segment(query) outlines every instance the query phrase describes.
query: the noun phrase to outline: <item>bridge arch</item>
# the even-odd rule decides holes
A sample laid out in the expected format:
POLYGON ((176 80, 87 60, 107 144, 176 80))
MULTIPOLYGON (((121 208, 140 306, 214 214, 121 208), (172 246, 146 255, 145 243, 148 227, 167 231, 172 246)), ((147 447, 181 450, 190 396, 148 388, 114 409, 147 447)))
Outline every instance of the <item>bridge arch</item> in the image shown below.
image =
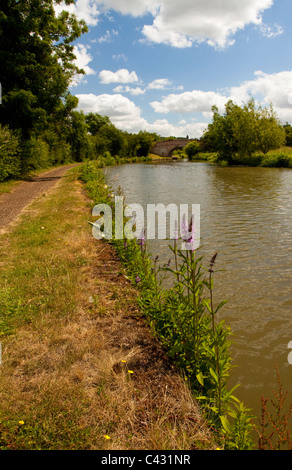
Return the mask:
POLYGON ((169 140, 157 142, 153 145, 151 149, 151 153, 153 153, 162 157, 171 157, 174 150, 184 148, 187 144, 193 140, 194 139, 173 139, 169 140))

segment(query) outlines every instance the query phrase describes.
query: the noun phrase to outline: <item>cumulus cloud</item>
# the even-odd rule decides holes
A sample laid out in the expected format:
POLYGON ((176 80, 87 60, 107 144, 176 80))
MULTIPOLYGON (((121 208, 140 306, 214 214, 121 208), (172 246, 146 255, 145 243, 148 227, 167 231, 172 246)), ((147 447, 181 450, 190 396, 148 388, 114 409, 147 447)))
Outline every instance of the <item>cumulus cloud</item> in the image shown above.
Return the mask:
POLYGON ((199 90, 193 90, 193 91, 176 94, 171 94, 163 98, 162 101, 154 101, 150 103, 150 104, 155 111, 161 113, 167 113, 171 112, 180 113, 188 113, 203 112, 209 113, 213 105, 218 105, 219 110, 223 110, 225 104, 227 100, 226 97, 218 93, 211 91, 206 92, 199 90))
POLYGON ((147 88, 150 89, 162 90, 170 86, 171 86, 172 82, 168 79, 164 78, 165 79, 157 79, 153 81, 149 84, 147 88))
POLYGON ((136 96, 141 95, 145 93, 145 89, 143 90, 139 87, 135 87, 134 89, 133 87, 118 85, 113 91, 116 93, 128 93, 134 96, 136 96))
POLYGON ((292 107, 290 102, 289 104, 289 97, 292 93, 292 71, 283 71, 272 74, 268 74, 261 71, 255 71, 255 78, 252 80, 243 82, 240 86, 230 88, 229 93, 232 100, 239 103, 247 101, 252 95, 257 101, 266 105, 273 104, 274 108, 277 113, 280 120, 284 122, 287 121, 292 121, 292 107))
MULTIPOLYGON (((281 26, 276 25, 274 29, 262 23, 262 13, 273 5, 273 0, 216 0, 161 0, 77 0, 75 4, 65 8, 75 13, 86 21, 88 25, 96 25, 100 14, 112 10, 122 14, 136 17, 151 14, 153 19, 152 24, 145 24, 142 30, 144 39, 153 43, 165 44, 179 48, 191 47, 195 43, 206 42, 211 46, 223 48, 233 43, 235 33, 249 24, 262 25, 262 32, 265 36, 272 37, 282 32, 281 26)), ((60 6, 56 6, 57 10, 61 10, 60 6)))
POLYGON ((191 46, 193 42, 200 42, 204 41, 213 46, 220 47, 225 47, 234 42, 234 35, 237 31, 242 29, 248 24, 254 24, 258 25, 262 23, 262 19, 261 15, 264 10, 272 6, 274 0, 222 0, 219 2, 215 0, 182 0, 178 2, 175 0, 165 0, 160 2, 161 6, 154 19, 153 24, 144 26, 143 33, 147 39, 153 42, 169 44, 176 47, 187 47, 191 46))
POLYGON ((189 123, 182 121, 177 125, 171 124, 165 119, 160 119, 156 120, 152 123, 147 122, 147 120, 142 117, 140 108, 132 101, 120 94, 104 94, 100 95, 88 94, 76 94, 79 100, 78 109, 87 113, 92 112, 108 116, 113 124, 122 130, 134 133, 144 130, 151 132, 155 132, 160 135, 166 137, 171 135, 180 136, 200 137, 206 127, 206 123, 189 123))
POLYGON ((91 93, 89 94, 78 94, 76 95, 79 100, 78 108, 86 113, 92 112, 108 116, 114 124, 115 124, 119 127, 122 122, 139 120, 141 112, 140 108, 136 106, 134 102, 120 94, 107 94, 95 95, 91 93))
MULTIPOLYGON (((76 46, 75 44, 73 51, 76 58, 74 61, 74 63, 79 69, 83 69, 86 75, 93 75, 96 73, 88 64, 92 61, 92 57, 88 51, 90 48, 88 45, 78 44, 76 46)), ((71 86, 76 86, 82 82, 86 82, 85 76, 82 74, 75 74, 71 82, 71 86)))
POLYGON ((186 137, 187 135, 191 138, 200 138, 208 124, 199 122, 200 123, 189 123, 181 122, 177 125, 171 124, 165 119, 160 119, 162 120, 157 120, 152 123, 147 125, 147 130, 150 132, 154 132, 163 137, 175 136, 180 137, 186 137))
POLYGON ((172 94, 163 97, 161 101, 154 101, 150 103, 155 112, 164 114, 171 113, 187 114, 190 113, 202 113, 204 117, 208 119, 212 117, 211 107, 216 104, 221 114, 224 110, 225 104, 230 98, 237 104, 241 105, 245 103, 252 97, 256 99, 258 103, 268 107, 272 103, 279 118, 282 122, 288 121, 292 121, 292 107, 291 103, 292 89, 292 71, 284 71, 272 74, 268 74, 261 71, 256 71, 252 80, 246 81, 236 87, 231 87, 219 93, 220 92, 195 90, 187 92, 172 94))
POLYGON ((99 77, 102 84, 119 83, 131 83, 138 82, 138 78, 137 75, 135 71, 130 72, 126 69, 120 69, 119 71, 113 72, 109 70, 103 70, 99 73, 99 77))

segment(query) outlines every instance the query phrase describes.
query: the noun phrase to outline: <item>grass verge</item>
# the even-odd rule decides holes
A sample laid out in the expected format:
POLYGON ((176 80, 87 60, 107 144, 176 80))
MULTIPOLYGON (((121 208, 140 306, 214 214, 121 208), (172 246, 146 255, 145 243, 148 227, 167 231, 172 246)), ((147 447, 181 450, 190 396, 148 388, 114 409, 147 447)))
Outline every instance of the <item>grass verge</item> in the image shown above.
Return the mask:
POLYGON ((2 346, 2 364, 0 368, 0 449, 26 450, 129 449, 178 449, 185 450, 214 448, 213 439, 183 379, 170 363, 144 321, 137 306, 137 290, 127 279, 113 248, 106 242, 94 240, 87 222, 92 202, 88 200, 78 176, 78 169, 73 169, 43 197, 34 202, 22 216, 16 228, 0 237, 1 250, 0 299, 0 339, 2 346))

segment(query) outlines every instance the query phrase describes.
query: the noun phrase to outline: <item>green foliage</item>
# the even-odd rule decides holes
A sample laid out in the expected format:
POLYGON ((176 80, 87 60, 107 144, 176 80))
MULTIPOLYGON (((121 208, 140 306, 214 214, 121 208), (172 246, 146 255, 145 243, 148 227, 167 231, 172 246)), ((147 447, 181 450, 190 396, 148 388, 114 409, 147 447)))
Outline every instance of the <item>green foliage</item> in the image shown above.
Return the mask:
POLYGON ((225 113, 220 115, 217 107, 212 107, 213 115, 213 122, 209 124, 208 128, 203 137, 204 147, 209 150, 218 152, 218 160, 223 160, 230 164, 236 163, 236 159, 252 158, 256 152, 261 151, 265 154, 272 150, 280 147, 284 145, 286 140, 286 132, 280 124, 274 111, 272 105, 268 108, 256 107, 254 99, 251 99, 242 107, 235 105, 230 99, 225 106, 225 113))
MULTIPOLYGON (((2 2, 0 14, 0 44, 1 80, 3 95, 3 102, 0 108, 0 122, 8 125, 13 129, 20 129, 24 137, 28 136, 32 130, 43 128, 55 112, 66 92, 71 79, 76 72, 81 72, 74 64, 73 46, 72 42, 88 29, 83 21, 77 21, 76 17, 65 12, 56 18, 52 0, 10 0, 6 2, 2 2)), ((75 2, 72 0, 66 0, 67 5, 75 2)))
POLYGON ((267 155, 262 159, 261 166, 265 167, 269 167, 286 168, 292 167, 292 157, 284 153, 278 153, 276 154, 269 154, 267 155))
POLYGON ((106 151, 110 152, 111 155, 123 155, 126 145, 125 137, 122 131, 118 129, 112 124, 106 124, 101 127, 97 135, 97 149, 98 153, 103 153, 106 151))
POLYGON ((135 137, 136 144, 135 153, 138 157, 146 157, 149 153, 151 148, 156 140, 159 140, 158 136, 155 134, 144 131, 140 131, 135 137))
MULTIPOLYGON (((64 11, 56 18, 53 0, 10 0, 1 4, 0 15, 0 46, 1 82, 3 95, 0 110, 0 123, 16 130, 19 136, 19 151, 21 164, 18 169, 18 174, 22 174, 29 170, 68 161, 70 152, 78 161, 89 154, 84 149, 87 145, 85 133, 81 136, 79 117, 72 113, 79 100, 68 93, 68 88, 74 74, 84 72, 75 66, 72 42, 88 29, 83 21, 78 21, 75 16, 64 11), (72 131, 74 125, 77 132, 72 131)), ((66 4, 74 3, 74 0, 66 0, 66 4)), ((14 170, 7 175, 9 176, 16 174, 14 170)))
POLYGON ((213 302, 213 268, 216 256, 213 257, 207 270, 203 266, 201 257, 197 258, 194 252, 178 250, 176 240, 170 249, 173 254, 173 268, 170 262, 162 267, 158 266, 158 259, 151 261, 144 239, 140 240, 113 241, 120 258, 126 266, 129 277, 140 290, 140 303, 141 308, 169 357, 182 371, 205 412, 210 424, 222 438, 226 449, 249 449, 253 445, 249 434, 252 428, 251 417, 246 409, 233 394, 235 388, 229 391, 228 384, 231 369, 230 346, 230 329, 226 327, 224 321, 216 322, 216 316, 226 302, 222 301, 216 307, 213 302), (167 289, 162 284, 166 275, 173 279, 172 287, 167 289))
POLYGON ((3 181, 9 178, 18 177, 20 174, 20 168, 21 170, 19 154, 20 152, 19 141, 15 134, 6 126, 2 127, 0 124, 0 181, 3 181))
POLYGON ((27 140, 23 146, 22 153, 23 161, 23 165, 22 169, 26 171, 49 167, 52 163, 49 145, 39 137, 32 136, 27 140))
POLYGON ((97 113, 88 113, 85 117, 86 124, 88 125, 88 130, 92 136, 97 135, 100 129, 103 125, 109 125, 111 124, 110 119, 106 116, 102 116, 97 113))
POLYGON ((184 149, 184 151, 186 154, 189 160, 193 160, 197 156, 201 149, 201 146, 199 142, 197 141, 192 141, 186 145, 184 149))
MULTIPOLYGON (((10 151, 2 149, 1 180, 14 176, 24 174, 31 169, 66 163, 70 161, 83 161, 100 157, 101 163, 105 165, 120 163, 126 158, 146 158, 152 144, 158 136, 143 131, 137 135, 129 134, 118 129, 113 125, 108 117, 93 113, 86 114, 77 110, 78 98, 70 94, 69 87, 75 75, 85 72, 76 67, 73 42, 88 30, 84 21, 78 21, 75 15, 64 11, 56 18, 53 0, 10 0, 0 5, 0 46, 1 82, 3 95, 0 110, 0 124, 16 131, 19 138, 17 153, 13 151, 12 136, 10 140, 10 151)), ((74 4, 74 0, 65 0, 66 5, 74 4)))
POLYGON ((287 121, 283 127, 284 130, 286 135, 286 145, 288 146, 292 146, 292 127, 287 121))

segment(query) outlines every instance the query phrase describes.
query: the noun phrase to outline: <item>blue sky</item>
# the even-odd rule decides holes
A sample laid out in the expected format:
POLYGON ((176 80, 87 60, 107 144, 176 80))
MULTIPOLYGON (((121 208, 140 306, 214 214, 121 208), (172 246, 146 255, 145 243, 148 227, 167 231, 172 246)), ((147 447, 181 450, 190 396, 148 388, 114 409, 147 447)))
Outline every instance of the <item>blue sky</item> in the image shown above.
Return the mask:
MULTIPOLYGON (((164 136, 181 136, 200 137, 212 118, 211 106, 216 104, 222 112, 228 98, 239 104, 245 103, 251 95, 265 107, 272 103, 280 121, 292 123, 292 66, 291 61, 292 27, 292 0, 77 0, 68 9, 87 22, 90 31, 75 42, 76 63, 86 71, 86 75, 76 77, 70 89, 71 93, 79 97, 79 110, 107 115, 118 128, 133 133, 145 130, 164 136)), ((65 6, 61 4, 56 7, 57 13, 65 6)))

